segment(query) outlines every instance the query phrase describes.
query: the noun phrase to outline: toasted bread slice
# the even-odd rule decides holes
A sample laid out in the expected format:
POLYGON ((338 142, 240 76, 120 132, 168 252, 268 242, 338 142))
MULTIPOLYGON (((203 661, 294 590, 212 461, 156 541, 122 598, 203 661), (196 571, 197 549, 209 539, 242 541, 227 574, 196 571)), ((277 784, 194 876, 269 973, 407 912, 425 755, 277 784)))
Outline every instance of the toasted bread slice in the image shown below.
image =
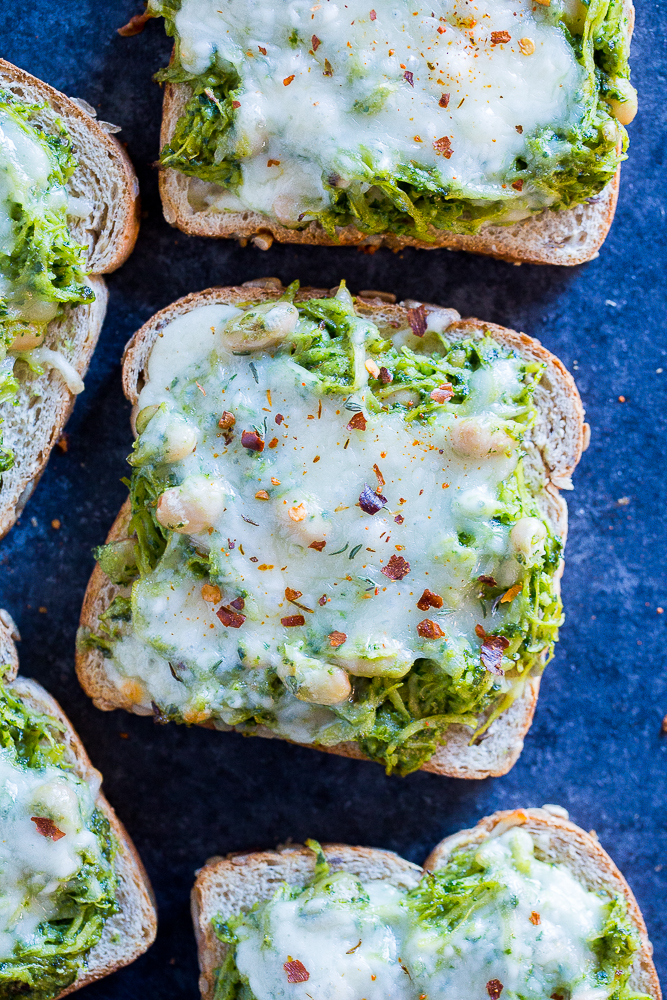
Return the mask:
MULTIPOLYGON (((117 846, 117 851, 114 864, 119 883, 117 894, 119 910, 106 921, 100 940, 90 951, 85 965, 76 981, 60 995, 66 995, 129 964, 149 948, 156 936, 157 918, 152 887, 141 860, 128 834, 101 790, 96 796, 96 805, 109 821, 117 846)), ((9 690, 29 707, 58 721, 63 728, 62 740, 66 748, 66 758, 78 776, 84 779, 91 777, 99 779, 99 774, 93 767, 81 741, 58 703, 35 681, 17 676, 18 658, 14 641, 18 636, 15 625, 6 611, 0 611, 0 665, 10 668, 4 678, 9 682, 9 690)))
MULTIPOLYGON (((567 820, 565 810, 548 806, 544 808, 498 812, 481 820, 475 827, 447 838, 436 847, 421 869, 388 851, 334 844, 324 845, 323 850, 333 870, 346 869, 366 881, 385 880, 396 886, 411 888, 425 870, 434 871, 444 863, 453 848, 462 844, 475 844, 501 833, 512 825, 522 825, 535 837, 536 854, 540 859, 560 863, 587 889, 608 891, 625 897, 630 917, 640 939, 629 984, 631 989, 661 1000, 661 992, 644 921, 631 890, 616 866, 594 837, 567 820)), ((204 1000, 213 1000, 216 971, 225 959, 229 946, 220 941, 213 931, 212 918, 218 914, 225 920, 250 909, 254 904, 269 899, 282 881, 299 887, 313 877, 315 862, 313 852, 299 845, 276 850, 211 858, 198 873, 191 897, 192 914, 199 955, 200 989, 204 1000)))
MULTIPOLYGON (((83 110, 84 102, 78 103, 10 63, 0 59, 0 88, 8 90, 27 103, 46 105, 33 120, 47 127, 58 117, 64 122, 71 138, 78 166, 67 186, 72 196, 85 200, 91 206, 86 218, 68 220, 72 238, 87 249, 87 264, 96 298, 94 302, 65 308, 64 314, 49 324, 44 340, 44 347, 59 350, 82 377, 86 372, 102 326, 106 310, 107 290, 100 275, 116 270, 127 258, 135 245, 139 224, 138 183, 129 159, 123 148, 92 116, 94 109, 83 110)), ((23 364, 19 372, 20 390, 16 406, 3 406, 1 415, 3 443, 15 453, 14 466, 2 475, 0 486, 0 537, 4 536, 16 521, 44 470, 50 454, 72 410, 75 397, 56 370, 48 369, 41 375, 31 374, 23 364)))
MULTIPOLYGON (((546 364, 546 371, 535 393, 538 417, 526 443, 528 454, 524 462, 528 477, 547 483, 539 497, 540 509, 554 531, 565 541, 567 530, 567 507, 559 490, 572 488, 570 477, 589 439, 581 400, 573 379, 561 362, 534 339, 521 333, 474 319, 463 319, 452 308, 446 335, 453 340, 487 331, 500 342, 515 349, 518 353, 546 364)), ((532 721, 539 690, 540 676, 530 677, 511 707, 493 722, 478 745, 470 745, 470 730, 458 725, 449 727, 447 741, 422 768, 431 772, 461 778, 480 778, 505 774, 517 760, 532 721)), ((135 334, 126 347, 123 366, 123 388, 128 399, 135 405, 145 380, 149 353, 162 328, 180 315, 206 304, 225 302, 251 304, 278 298, 283 290, 279 280, 270 278, 251 281, 240 287, 215 288, 187 296, 158 313, 135 334)), ((146 713, 109 679, 103 654, 94 648, 77 650, 77 673, 84 689, 100 709, 109 710, 121 707, 139 714, 146 713)), ((81 627, 97 631, 99 617, 123 589, 114 585, 96 565, 88 585, 81 614, 81 627)), ((396 304, 390 293, 366 292, 356 299, 358 313, 376 322, 407 324, 407 309, 420 304, 415 302, 396 304)), ((130 512, 129 499, 121 510, 106 541, 113 541, 126 537, 130 512)), ((316 747, 327 752, 366 760, 356 743, 344 743, 331 747, 316 747)), ((329 290, 301 289, 296 300, 330 294, 329 290)), ((275 733, 258 726, 257 734, 275 739, 275 733)))
MULTIPOLYGON (((202 183, 171 168, 161 170, 160 187, 165 220, 188 234, 222 238, 251 239, 258 248, 267 250, 274 241, 305 244, 366 246, 377 249, 384 245, 395 251, 409 246, 425 249, 465 250, 517 263, 576 265, 596 257, 613 221, 619 191, 619 173, 600 193, 583 204, 563 211, 546 210, 524 221, 504 226, 487 224, 476 235, 459 235, 442 230, 433 231, 433 243, 391 233, 369 236, 350 226, 339 228, 333 241, 317 221, 300 230, 287 228, 276 221, 254 212, 220 212, 205 206, 197 189, 202 183)), ((169 143, 192 92, 189 84, 167 84, 165 88, 161 134, 161 148, 169 143)), ((630 42, 634 25, 634 7, 631 0, 623 0, 627 37, 630 42)))

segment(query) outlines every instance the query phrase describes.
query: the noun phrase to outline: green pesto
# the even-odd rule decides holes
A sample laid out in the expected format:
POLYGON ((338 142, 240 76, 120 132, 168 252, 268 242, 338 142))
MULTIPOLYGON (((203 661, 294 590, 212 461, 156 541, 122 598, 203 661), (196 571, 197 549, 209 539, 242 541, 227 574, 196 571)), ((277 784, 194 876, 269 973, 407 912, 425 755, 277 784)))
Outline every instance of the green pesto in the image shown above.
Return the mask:
MULTIPOLYGON (((6 364, 7 354, 15 337, 28 326, 36 326, 12 317, 12 307, 27 297, 45 302, 58 303, 58 317, 69 306, 93 302, 95 295, 86 283, 85 249, 73 241, 68 229, 66 209, 48 206, 42 198, 30 198, 22 204, 12 203, 9 209, 12 221, 12 244, 7 252, 0 252, 0 277, 8 283, 8 292, 0 298, 0 404, 16 401, 19 384, 12 364, 6 364)), ((0 113, 7 115, 36 143, 47 153, 51 168, 49 186, 65 186, 77 167, 70 138, 63 123, 58 118, 48 131, 36 120, 45 105, 25 104, 11 92, 0 89, 0 113)), ((13 466, 14 456, 8 449, 3 448, 0 423, 0 475, 13 466)), ((0 172, 4 169, 0 158, 0 172)))
MULTIPOLYGON (((17 945, 12 956, 0 959, 0 1000, 9 1000, 19 995, 35 1000, 51 1000, 75 981, 85 964, 87 953, 100 940, 106 919, 118 909, 116 901, 117 879, 113 869, 115 843, 108 820, 99 810, 95 810, 89 826, 99 841, 103 864, 93 856, 82 856, 82 865, 75 877, 62 885, 57 896, 58 912, 53 918, 39 925, 37 942, 29 946, 17 945)), ((18 766, 38 769, 48 765, 70 770, 62 740, 62 727, 56 720, 30 709, 6 687, 0 683, 0 752, 8 755, 18 766)))
MULTIPOLYGON (((568 209, 599 193, 615 174, 628 146, 627 130, 610 114, 609 99, 626 100, 615 81, 630 79, 623 0, 588 0, 586 20, 580 31, 561 12, 553 14, 587 74, 585 110, 577 125, 542 128, 527 136, 527 155, 516 160, 506 178, 507 184, 528 183, 550 197, 552 210, 568 209)), ((504 224, 506 203, 472 196, 456 183, 444 187, 436 170, 411 160, 390 174, 377 171, 370 150, 346 150, 346 160, 354 166, 345 189, 338 187, 335 172, 323 173, 324 186, 332 198, 329 208, 311 215, 295 229, 306 227, 315 218, 333 240, 337 240, 337 227, 352 225, 364 234, 392 233, 429 242, 442 230, 464 235, 476 234, 484 223, 504 224)), ((182 0, 150 0, 149 9, 153 16, 164 16, 167 34, 175 38, 175 58, 155 76, 161 82, 190 84, 193 93, 160 160, 162 165, 234 191, 242 181, 241 162, 236 154, 232 135, 235 112, 232 104, 242 93, 242 81, 235 70, 209 69, 205 74, 195 75, 182 68, 174 19, 182 0)), ((388 94, 381 92, 369 96, 366 106, 354 109, 371 115, 381 109, 388 94)), ((310 46, 293 34, 284 37, 284 44, 310 46)))
MULTIPOLYGON (((404 679, 354 677, 352 700, 332 709, 339 720, 327 732, 327 746, 353 739, 367 756, 382 763, 387 770, 406 774, 421 767, 446 740, 448 727, 458 723, 473 728, 477 740, 497 716, 510 707, 532 672, 540 671, 551 658, 563 615, 554 580, 561 556, 562 542, 548 527, 543 555, 524 569, 521 592, 506 606, 501 625, 492 626, 490 617, 505 588, 489 583, 479 583, 479 603, 483 622, 489 617, 489 634, 503 635, 510 643, 504 653, 516 664, 505 676, 513 683, 506 695, 499 691, 498 678, 486 670, 477 655, 448 649, 441 660, 418 658, 404 679)), ((390 389, 405 388, 419 393, 419 400, 410 411, 386 399, 386 385, 378 378, 369 378, 368 408, 399 407, 407 421, 434 422, 443 405, 432 402, 430 391, 447 381, 454 387, 454 397, 443 406, 454 413, 469 393, 468 384, 473 371, 513 352, 490 337, 453 343, 438 339, 428 354, 394 346, 376 325, 361 319, 337 299, 314 299, 295 303, 303 321, 285 348, 294 361, 319 377, 321 393, 348 395, 354 378, 352 334, 355 324, 366 324, 366 348, 393 377, 390 389)), ((135 448, 130 481, 131 517, 128 533, 135 541, 126 540, 101 547, 95 552, 102 568, 113 581, 123 586, 150 574, 162 559, 175 560, 197 578, 219 582, 216 552, 202 556, 186 536, 180 536, 174 548, 171 531, 158 523, 155 512, 159 495, 176 481, 169 466, 137 461, 135 448)), ((114 642, 132 630, 132 600, 118 595, 101 618, 96 634, 85 633, 82 642, 112 657, 114 642)), ((524 479, 521 461, 498 495, 503 507, 495 519, 509 525, 526 516, 541 517, 534 498, 524 479)), ((534 421, 536 410, 531 396, 544 368, 536 363, 524 362, 524 386, 514 401, 523 407, 514 420, 524 431, 534 421)), ((231 723, 250 733, 259 725, 276 726, 272 709, 238 707, 231 723)), ((266 675, 254 670, 252 683, 275 702, 287 696, 277 673, 267 669, 266 675)), ((160 721, 184 721, 175 705, 156 706, 160 721)), ((248 672, 240 661, 237 675, 226 683, 243 689, 248 672)), ((459 538, 459 554, 465 559, 471 539, 459 538)), ((294 285, 284 295, 293 299, 294 285)), ((312 648, 313 656, 327 651, 312 648)))

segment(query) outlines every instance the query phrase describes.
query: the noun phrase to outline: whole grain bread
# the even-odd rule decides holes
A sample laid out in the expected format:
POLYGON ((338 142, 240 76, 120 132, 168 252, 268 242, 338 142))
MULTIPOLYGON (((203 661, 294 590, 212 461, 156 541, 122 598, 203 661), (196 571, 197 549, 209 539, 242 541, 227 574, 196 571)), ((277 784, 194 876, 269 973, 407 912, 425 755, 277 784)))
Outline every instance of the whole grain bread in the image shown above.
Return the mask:
MULTIPOLYGON (((559 360, 534 339, 521 333, 475 319, 462 319, 456 310, 425 304, 426 311, 437 310, 447 325, 445 336, 453 341, 465 336, 478 337, 487 332, 523 356, 546 364, 546 370, 535 394, 538 417, 527 438, 524 465, 528 481, 533 481, 541 510, 554 532, 565 541, 567 530, 567 506, 559 491, 572 488, 570 478, 588 440, 582 403, 573 378, 559 360)), ((451 726, 447 732, 447 742, 421 768, 438 774, 464 778, 481 778, 506 774, 521 753, 524 737, 530 727, 538 695, 540 676, 530 676, 512 706, 494 721, 481 739, 470 746, 470 731, 462 726, 451 726)), ((178 316, 204 305, 216 303, 251 304, 278 298, 284 289, 278 279, 267 278, 249 282, 239 287, 215 288, 189 295, 156 314, 134 336, 126 347, 123 363, 123 385, 126 396, 135 406, 147 375, 147 363, 153 345, 163 328, 178 316)), ((110 680, 101 651, 81 645, 77 652, 77 671, 81 684, 97 706, 105 711, 121 707, 141 715, 148 713, 110 680)), ((366 290, 357 299, 357 311, 379 325, 388 337, 408 324, 408 310, 421 304, 413 301, 397 304, 392 294, 366 290)), ((128 594, 127 588, 114 585, 96 565, 86 591, 80 623, 83 630, 97 631, 99 618, 117 594, 128 594)), ((127 537, 130 508, 127 500, 112 527, 107 540, 112 541, 127 537)), ((366 759, 355 742, 316 749, 353 758, 366 759)), ((331 295, 337 290, 303 288, 296 300, 331 295)), ((268 738, 276 738, 272 730, 259 726, 255 733, 268 738)), ((217 723, 215 728, 229 728, 217 723)))
MULTIPOLYGON (((97 808, 105 815, 110 824, 117 846, 114 866, 119 881, 117 895, 119 910, 106 921, 100 941, 90 950, 86 963, 75 982, 59 995, 64 996, 129 964, 149 948, 155 938, 157 927, 157 918, 152 887, 140 858, 127 832, 104 795, 99 791, 95 800, 97 808)), ((0 609, 0 666, 7 668, 4 678, 10 692, 19 698, 30 709, 49 716, 62 726, 61 739, 66 749, 65 758, 79 778, 99 781, 101 777, 93 767, 82 743, 59 704, 35 681, 17 676, 18 658, 15 643, 18 634, 12 619, 6 611, 0 609)))
MULTIPOLYGON (((86 264, 96 298, 93 303, 65 307, 64 314, 49 324, 43 346, 62 353, 81 377, 85 375, 102 326, 106 310, 107 290, 101 275, 114 271, 127 259, 135 244, 139 225, 138 183, 129 159, 120 143, 94 118, 95 110, 83 101, 73 100, 7 61, 0 59, 0 88, 10 91, 19 99, 30 104, 45 104, 32 120, 47 128, 60 118, 69 131, 78 165, 67 185, 69 194, 87 207, 84 217, 68 220, 72 238, 86 248, 86 264)), ((73 408, 75 397, 56 370, 49 367, 42 375, 33 373, 25 363, 18 362, 15 371, 21 384, 16 406, 4 405, 1 411, 3 444, 15 453, 14 466, 2 475, 0 483, 0 539, 12 527, 33 491, 48 461, 49 456, 73 408)))
MULTIPOLYGON (((640 938, 640 948, 636 954, 629 985, 633 990, 661 1000, 661 992, 644 921, 631 889, 608 854, 601 848, 594 834, 588 834, 567 819, 567 813, 557 806, 495 813, 483 819, 473 829, 465 830, 442 841, 429 856, 421 869, 388 851, 335 844, 322 846, 332 870, 346 869, 366 882, 380 880, 408 889, 415 885, 425 870, 433 871, 444 865, 454 847, 472 845, 498 835, 513 825, 521 825, 534 837, 536 857, 561 864, 587 889, 625 896, 630 918, 640 938)), ((229 946, 218 939, 213 930, 212 919, 218 915, 225 920, 248 910, 256 903, 268 900, 282 882, 297 886, 304 886, 314 875, 315 856, 308 848, 297 845, 272 851, 213 857, 198 873, 191 897, 191 908, 199 956, 201 993, 204 1000, 213 1000, 216 971, 225 959, 229 946)))
MULTIPOLYGON (((337 228, 336 239, 332 239, 318 222, 312 222, 302 230, 290 229, 263 215, 252 211, 235 212, 217 211, 206 205, 205 196, 213 186, 169 168, 160 171, 160 189, 165 220, 188 234, 222 238, 237 238, 246 243, 249 238, 259 249, 268 250, 273 242, 368 247, 371 251, 385 245, 395 251, 407 247, 461 250, 487 255, 515 263, 577 265, 596 257, 613 221, 618 196, 620 169, 610 183, 597 195, 578 206, 560 211, 546 210, 523 221, 508 225, 486 224, 476 235, 459 235, 442 230, 431 229, 432 242, 388 233, 368 236, 351 225, 337 228)), ((192 88, 186 83, 165 85, 161 134, 161 147, 167 145, 173 136, 179 119, 192 95, 192 88)), ((629 44, 634 26, 634 7, 631 0, 623 0, 625 33, 629 44)))

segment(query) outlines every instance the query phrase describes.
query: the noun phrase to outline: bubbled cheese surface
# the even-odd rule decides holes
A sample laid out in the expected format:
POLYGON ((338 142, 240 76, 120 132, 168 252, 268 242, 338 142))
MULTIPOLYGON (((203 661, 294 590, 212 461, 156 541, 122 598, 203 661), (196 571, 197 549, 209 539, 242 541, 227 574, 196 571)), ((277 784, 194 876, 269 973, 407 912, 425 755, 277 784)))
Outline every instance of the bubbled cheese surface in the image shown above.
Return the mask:
POLYGON ((514 829, 484 843, 476 854, 495 886, 491 899, 476 907, 448 934, 435 923, 419 920, 411 910, 405 892, 384 883, 360 884, 347 875, 358 899, 361 890, 367 894, 367 903, 331 902, 326 893, 307 893, 292 900, 277 898, 264 906, 259 922, 247 918, 237 930, 236 962, 257 1000, 281 1000, 285 998, 329 1000, 414 1000, 425 995, 445 1000, 488 996, 487 983, 497 979, 508 996, 540 1000, 567 986, 573 999, 604 1000, 612 990, 594 988, 595 957, 588 943, 602 929, 608 900, 585 889, 565 867, 544 862, 534 856, 532 838, 525 831, 514 829), (305 982, 288 983, 284 963, 298 960, 310 976, 305 982))
MULTIPOLYGON (((435 655, 450 669, 448 656, 479 649, 475 628, 482 614, 472 582, 481 574, 493 574, 505 587, 514 584, 518 571, 507 526, 493 519, 502 509, 497 488, 516 468, 520 446, 510 439, 507 452, 482 458, 457 454, 451 445, 455 422, 476 416, 500 423, 518 410, 511 400, 522 389, 520 358, 501 358, 471 374, 469 399, 431 424, 408 423, 405 409, 368 413, 364 386, 349 395, 325 396, 315 390, 318 380, 284 353, 236 356, 226 351, 219 331, 239 310, 225 304, 196 308, 163 329, 152 351, 139 407, 163 406, 143 431, 135 458, 158 463, 168 433, 165 420, 195 432, 196 449, 170 466, 172 483, 192 483, 195 496, 204 476, 225 488, 224 508, 216 511, 209 528, 193 536, 173 531, 157 568, 132 585, 132 629, 116 642, 105 667, 126 696, 149 712, 153 703, 176 707, 188 722, 212 716, 235 725, 239 709, 272 709, 277 731, 301 741, 324 740, 335 717, 330 710, 285 694, 277 703, 267 688, 267 671, 298 669, 301 656, 326 669, 337 664, 353 674, 404 675, 416 657, 435 655), (193 547, 210 558, 220 599, 205 601, 202 580, 187 568, 193 547), (225 627, 215 612, 241 597, 245 619, 240 628, 225 627), (372 516, 360 507, 359 498, 366 485, 375 493, 380 473, 385 505, 372 516), (442 607, 422 611, 416 606, 425 588, 443 597, 442 607), (445 638, 424 638, 416 627, 427 618, 439 626, 445 638), (242 431, 254 431, 265 444, 261 453, 242 446, 242 431), (217 424, 224 410, 235 414, 233 434, 227 438, 217 424), (347 428, 358 409, 366 412, 366 431, 347 428), (460 543, 459 533, 475 535, 473 548, 460 543), (345 641, 336 647, 329 637, 341 632, 345 641), (398 560, 402 579, 390 579, 398 560)), ((494 620, 494 628, 511 605, 505 603, 494 620)), ((500 676, 497 690, 510 683, 500 676)))
POLYGON ((301 212, 317 211, 330 203, 322 178, 342 188, 359 172, 359 157, 374 169, 392 176, 398 164, 431 168, 448 191, 474 198, 505 200, 516 218, 547 203, 545 194, 517 192, 505 180, 516 159, 525 153, 527 137, 541 128, 577 122, 582 114, 584 73, 556 20, 561 0, 553 0, 550 8, 524 0, 436 0, 428 5, 397 0, 378 0, 373 11, 368 0, 325 0, 314 4, 309 0, 224 0, 183 0, 175 19, 183 67, 196 75, 213 66, 235 68, 241 79, 232 153, 243 162, 243 184, 238 192, 208 196, 210 205, 231 209, 250 208, 276 217, 285 224, 296 223, 301 212), (449 141, 450 157, 433 145, 445 136, 449 141))
POLYGON ((51 765, 41 768, 27 768, 16 763, 5 750, 0 750, 0 960, 11 955, 16 944, 29 945, 37 940, 35 936, 40 923, 55 916, 57 903, 54 897, 64 883, 76 875, 82 864, 81 851, 99 858, 99 847, 96 836, 86 827, 94 808, 94 794, 88 785, 70 773, 51 765), (34 816, 51 819, 63 836, 55 840, 41 834, 33 820, 34 816))

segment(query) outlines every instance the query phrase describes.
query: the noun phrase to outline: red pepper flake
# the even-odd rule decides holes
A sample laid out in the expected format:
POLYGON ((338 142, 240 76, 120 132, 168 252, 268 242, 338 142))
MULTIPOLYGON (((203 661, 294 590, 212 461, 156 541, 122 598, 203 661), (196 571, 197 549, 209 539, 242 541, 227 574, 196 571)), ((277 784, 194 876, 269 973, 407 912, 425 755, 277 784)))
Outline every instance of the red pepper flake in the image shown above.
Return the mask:
POLYGON ((266 490, 260 490, 255 493, 255 498, 259 500, 267 501, 271 498, 266 490))
POLYGON ((251 431, 243 430, 241 442, 243 447, 251 451, 262 452, 264 448, 264 442, 255 431, 251 431))
POLYGON ((515 129, 519 134, 523 134, 523 126, 519 125, 517 125, 516 127, 515 125, 515 129))
POLYGON ((414 77, 412 71, 406 71, 404 74, 404 78, 409 85, 414 88, 414 77))
POLYGON ((224 626, 226 627, 238 629, 242 626, 245 620, 245 616, 232 610, 228 607, 222 606, 216 613, 216 615, 224 626))
POLYGON ((117 30, 118 34, 123 37, 131 37, 139 34, 143 31, 148 20, 155 15, 147 13, 143 13, 132 16, 129 22, 117 30))
POLYGON ((280 160, 272 159, 268 159, 267 163, 267 167, 277 166, 280 165, 281 161, 280 160))
MULTIPOLYGON (((291 616, 288 616, 281 618, 281 624, 285 627, 294 627, 303 626, 305 623, 305 619, 303 615, 295 615, 291 616)), ((289 980, 292 981, 306 981, 304 980, 289 980)))
POLYGON ((339 647, 346 642, 347 636, 344 632, 334 631, 328 635, 328 637, 331 646, 335 648, 339 647))
POLYGON ((386 385, 393 381, 393 375, 389 372, 387 368, 381 367, 379 371, 379 378, 381 382, 386 385))
POLYGON ((373 491, 369 485, 366 483, 359 497, 359 505, 364 512, 373 515, 380 511, 387 502, 386 498, 378 492, 373 491))
POLYGON ((230 602, 230 607, 234 608, 237 611, 243 611, 245 602, 243 597, 240 596, 230 602))
POLYGON ((275 438, 272 438, 268 445, 269 449, 274 449, 277 447, 278 443, 278 439, 274 437, 275 438))
POLYGON ((318 600, 318 605, 322 607, 325 606, 328 601, 326 594, 323 594, 318 600))
POLYGON ((491 44, 494 45, 508 43, 511 41, 511 35, 506 31, 495 31, 491 33, 491 44))
POLYGON ((375 10, 371 10, 370 13, 370 20, 373 21, 375 20, 377 15, 376 14, 375 10))
POLYGON ((295 75, 293 74, 283 79, 283 85, 286 87, 290 85, 293 80, 295 79, 295 75))
POLYGON ((551 1000, 564 1000, 564 995, 560 994, 554 992, 554 993, 551 994, 551 1000))
POLYGON ((386 482, 377 464, 374 464, 373 467, 374 472, 375 472, 378 484, 376 491, 379 495, 381 490, 384 486, 386 482))
POLYGON ((513 181, 511 187, 520 192, 522 191, 523 187, 523 180, 521 179, 517 179, 519 180, 513 181))
POLYGON ((347 430, 356 430, 365 431, 367 424, 366 418, 362 412, 356 412, 347 425, 347 430))
POLYGON ((500 665, 503 657, 504 650, 508 648, 509 644, 509 640, 503 636, 487 634, 482 626, 478 624, 475 628, 476 635, 483 639, 480 656, 482 663, 487 671, 495 675, 505 675, 500 665))
POLYGON ((448 383, 444 383, 430 392, 430 399, 439 404, 445 403, 453 397, 454 393, 452 384, 448 383))
POLYGON ((391 580, 395 581, 402 580, 410 571, 410 564, 401 556, 392 555, 387 565, 381 569, 381 573, 391 580))
POLYGON ((399 524, 403 524, 404 522, 404 518, 403 516, 399 514, 394 519, 395 523, 399 524))
POLYGON ((302 592, 295 590, 291 588, 287 587, 284 592, 285 598, 290 602, 297 600, 302 596, 302 592))
POLYGON ((443 108, 447 108, 449 104, 450 98, 450 93, 442 93, 439 102, 439 106, 443 108))
POLYGON ((454 151, 451 146, 451 140, 446 135, 433 142, 433 147, 437 152, 442 154, 446 159, 450 159, 454 151))
MULTIPOLYGON (((250 557, 249 561, 252 563, 257 563, 259 562, 258 558, 253 556, 254 557, 250 557)), ((253 523, 255 522, 251 522, 249 523, 253 523)))
POLYGON ((326 545, 326 541, 313 541, 308 547, 317 551, 321 552, 326 545))
POLYGON ((417 603, 417 607, 421 610, 427 610, 431 607, 440 609, 443 605, 443 598, 426 588, 417 603))
POLYGON ((311 39, 311 40, 311 41, 313 52, 316 52, 318 48, 321 43, 321 41, 314 33, 311 39))
POLYGON ((518 594, 522 591, 523 587, 523 583, 517 583, 508 589, 501 597, 499 602, 500 604, 507 603, 511 603, 518 594))
POLYGON ((491 587, 497 587, 498 585, 495 579, 492 576, 482 575, 477 578, 478 581, 491 587))
POLYGON ((60 830, 55 824, 53 820, 49 818, 38 817, 32 816, 31 820, 36 826, 38 832, 44 837, 56 842, 65 837, 65 833, 60 830))
POLYGON ((498 979, 494 979, 487 982, 486 986, 487 992, 491 1000, 498 1000, 504 988, 502 983, 498 979))
POLYGON ((275 423, 278 425, 282 424, 284 418, 282 414, 278 413, 275 417, 275 423))
POLYGON ((425 306, 421 305, 416 308, 408 309, 408 321, 414 335, 420 338, 425 335, 427 328, 427 315, 425 306))
POLYGON ((423 619, 417 626, 418 635, 424 638, 433 640, 444 637, 445 633, 441 628, 438 623, 428 619, 423 619))
POLYGON ((289 959, 283 966, 287 974, 287 979, 288 983, 299 983, 309 981, 310 975, 301 961, 289 959))
POLYGON ((266 48, 262 46, 258 46, 259 51, 264 55, 268 54, 267 53, 267 49, 266 48))
POLYGON ((224 430, 229 430, 235 425, 236 419, 233 413, 229 411, 224 411, 218 423, 219 427, 224 430))
POLYGON ((237 109, 241 107, 241 102, 239 101, 233 101, 232 103, 232 107, 233 109, 237 109))
POLYGON ((333 77, 333 69, 328 59, 325 59, 325 68, 323 72, 323 76, 328 77, 333 77))
POLYGON ((540 925, 541 921, 540 914, 535 911, 532 911, 529 918, 531 923, 536 926, 540 925))

